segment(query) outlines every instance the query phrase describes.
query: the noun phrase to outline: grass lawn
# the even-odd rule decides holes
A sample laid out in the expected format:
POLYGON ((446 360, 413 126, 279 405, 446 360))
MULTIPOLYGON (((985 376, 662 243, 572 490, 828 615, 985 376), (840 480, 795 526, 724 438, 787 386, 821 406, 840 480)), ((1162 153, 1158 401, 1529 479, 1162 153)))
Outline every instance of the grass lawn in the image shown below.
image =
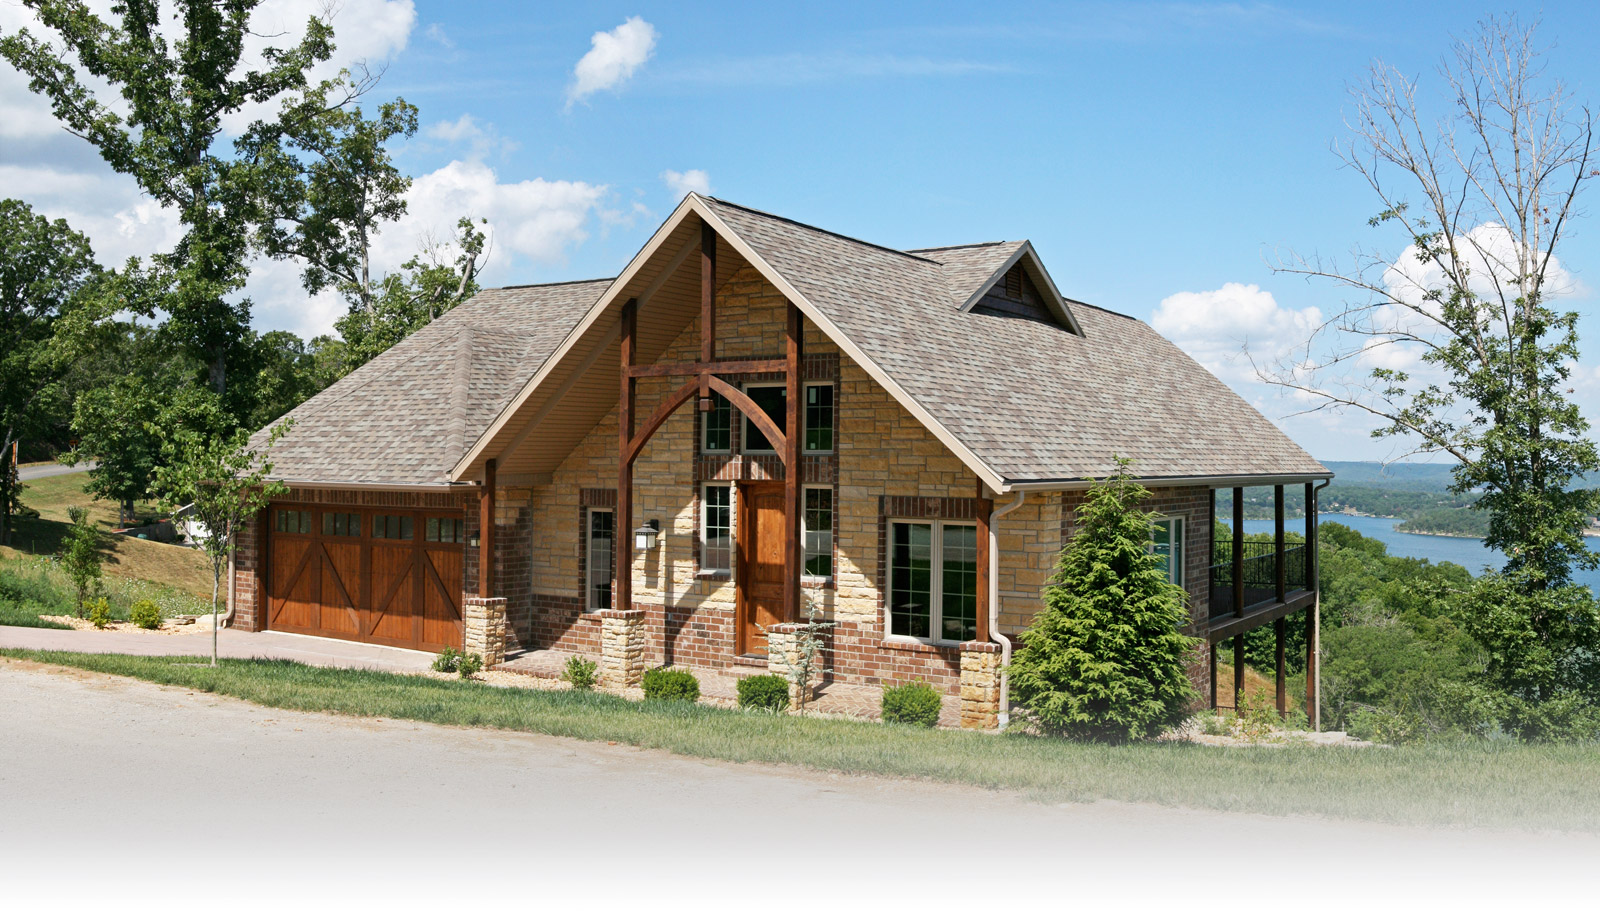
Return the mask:
MULTIPOLYGON (((52 555, 57 552, 70 520, 67 511, 72 505, 91 509, 93 519, 105 529, 115 528, 117 521, 117 504, 94 499, 83 492, 88 480, 86 471, 23 482, 22 502, 40 514, 38 519, 16 520, 16 532, 11 547, 0 547, 0 561, 52 555)), ((103 570, 107 576, 162 585, 180 591, 188 597, 205 600, 205 607, 193 608, 193 612, 208 611, 212 586, 212 573, 204 554, 195 549, 124 536, 107 535, 103 570)), ((198 601, 185 605, 198 606, 198 601)))
POLYGON ((636 702, 599 693, 539 691, 367 671, 313 667, 282 661, 229 660, 213 671, 190 659, 0 649, 0 657, 22 658, 217 693, 276 708, 495 728, 622 743, 701 758, 786 764, 823 770, 947 781, 1013 791, 1048 802, 1112 800, 1275 815, 1309 814, 1378 822, 1600 832, 1600 747, 1502 744, 1381 748, 1212 748, 1186 744, 1088 745, 1012 734, 994 735, 749 713, 684 703, 636 702))

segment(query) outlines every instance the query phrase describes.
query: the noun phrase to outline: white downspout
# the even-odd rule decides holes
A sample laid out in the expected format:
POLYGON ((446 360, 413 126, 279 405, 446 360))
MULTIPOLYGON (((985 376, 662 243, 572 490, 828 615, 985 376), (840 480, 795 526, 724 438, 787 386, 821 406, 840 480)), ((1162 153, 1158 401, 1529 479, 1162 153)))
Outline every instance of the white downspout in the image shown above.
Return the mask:
POLYGON ((1002 660, 998 722, 999 729, 1007 728, 1009 721, 1009 667, 1012 655, 1011 641, 1000 631, 999 578, 999 563, 998 520, 1020 506, 1026 498, 1026 490, 1019 490, 1011 501, 1001 507, 993 509, 989 518, 989 573, 988 586, 989 638, 1001 646, 1002 660))

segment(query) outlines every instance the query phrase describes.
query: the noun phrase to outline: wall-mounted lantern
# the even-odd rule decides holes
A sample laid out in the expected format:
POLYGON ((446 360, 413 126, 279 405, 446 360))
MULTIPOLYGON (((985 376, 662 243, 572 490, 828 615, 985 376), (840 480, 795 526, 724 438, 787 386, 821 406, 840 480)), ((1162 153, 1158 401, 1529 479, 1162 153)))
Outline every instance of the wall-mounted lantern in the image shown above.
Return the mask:
POLYGON ((479 547, 480 543, 480 530, 474 530, 470 533, 469 542, 469 547, 479 547))
POLYGON ((659 520, 652 519, 647 521, 635 530, 635 549, 648 551, 657 548, 659 532, 659 520))

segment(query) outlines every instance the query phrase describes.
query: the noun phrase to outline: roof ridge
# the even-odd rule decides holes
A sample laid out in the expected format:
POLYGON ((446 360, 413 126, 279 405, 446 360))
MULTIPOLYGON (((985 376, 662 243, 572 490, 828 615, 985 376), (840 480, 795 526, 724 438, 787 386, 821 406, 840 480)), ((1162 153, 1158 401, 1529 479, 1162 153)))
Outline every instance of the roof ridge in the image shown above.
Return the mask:
POLYGON ((1003 246, 1009 244, 1021 245, 1021 241, 998 240, 974 243, 916 248, 909 248, 903 252, 914 254, 923 252, 968 249, 983 247, 1003 246))
POLYGON ((708 200, 753 214, 765 217, 875 249, 938 266, 944 265, 938 261, 912 253, 861 239, 772 213, 753 208, 716 197, 704 196, 708 200))
POLYGON ((512 290, 543 287, 551 287, 587 284, 599 282, 609 282, 614 281, 616 277, 598 277, 596 278, 556 282, 532 283, 502 286, 480 289, 480 293, 484 292, 512 290))

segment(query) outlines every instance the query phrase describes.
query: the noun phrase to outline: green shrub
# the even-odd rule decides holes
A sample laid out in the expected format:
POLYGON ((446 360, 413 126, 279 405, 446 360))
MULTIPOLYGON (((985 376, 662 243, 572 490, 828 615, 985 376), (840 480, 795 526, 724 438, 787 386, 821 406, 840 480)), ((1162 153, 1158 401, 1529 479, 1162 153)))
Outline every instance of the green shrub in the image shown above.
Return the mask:
POLYGON ((454 673, 458 671, 459 667, 460 653, 451 646, 447 646, 439 652, 432 664, 432 669, 437 672, 446 673, 454 673))
POLYGON ((105 629, 111 621, 109 600, 102 596, 89 601, 85 609, 86 618, 98 629, 105 629))
POLYGON ((147 630, 155 630, 160 628, 163 620, 158 606, 154 601, 147 599, 140 599, 134 603, 130 610, 129 620, 139 628, 147 630))
POLYGON ((896 687, 885 687, 882 694, 882 717, 885 722, 910 724, 933 727, 937 724, 942 704, 942 696, 927 683, 912 683, 896 687))
POLYGON ((464 653, 459 656, 457 663, 457 670, 462 679, 470 679, 483 668, 483 657, 476 653, 464 653))
POLYGON ((574 654, 566 660, 562 676, 575 690, 589 690, 593 688, 596 682, 598 666, 595 662, 574 654))
POLYGON ((645 699, 678 700, 692 702, 697 701, 700 695, 699 681, 688 671, 662 667, 645 671, 641 683, 645 699))
POLYGON ((1356 709, 1348 717, 1344 726, 1350 735, 1359 739, 1388 744, 1399 744, 1418 740, 1423 734, 1423 726, 1414 712, 1382 707, 1356 709))
POLYGON ((788 708, 790 700, 788 682, 784 677, 772 674, 759 674, 742 678, 737 682, 738 702, 741 708, 764 710, 781 713, 788 708))
POLYGON ((1151 493, 1129 475, 1130 460, 1118 457, 1116 476, 1094 483, 1078 511, 1079 530, 1061 552, 1053 577, 1044 594, 1044 609, 1022 635, 1023 647, 1012 657, 1010 686, 1012 706, 1039 730, 1068 737, 1110 741, 1129 741, 1155 735, 1184 721, 1193 693, 1186 669, 1197 641, 1183 634, 1189 620, 1185 590, 1170 582, 1165 563, 1151 551, 1152 515, 1140 509, 1151 493))

